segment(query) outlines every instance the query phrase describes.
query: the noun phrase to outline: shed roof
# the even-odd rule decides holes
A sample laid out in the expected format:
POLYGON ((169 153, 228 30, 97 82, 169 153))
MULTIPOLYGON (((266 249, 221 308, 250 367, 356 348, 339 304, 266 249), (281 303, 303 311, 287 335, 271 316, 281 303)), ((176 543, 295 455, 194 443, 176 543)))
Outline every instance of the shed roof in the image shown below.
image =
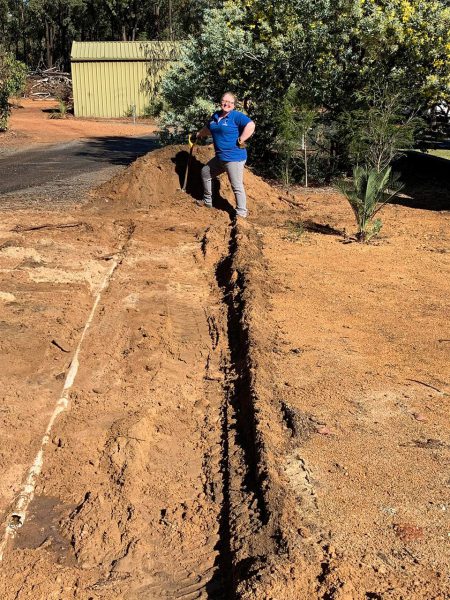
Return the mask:
POLYGON ((180 43, 167 41, 124 41, 79 42, 75 41, 72 43, 71 58, 71 62, 130 61, 173 60, 178 59, 180 48, 180 43))

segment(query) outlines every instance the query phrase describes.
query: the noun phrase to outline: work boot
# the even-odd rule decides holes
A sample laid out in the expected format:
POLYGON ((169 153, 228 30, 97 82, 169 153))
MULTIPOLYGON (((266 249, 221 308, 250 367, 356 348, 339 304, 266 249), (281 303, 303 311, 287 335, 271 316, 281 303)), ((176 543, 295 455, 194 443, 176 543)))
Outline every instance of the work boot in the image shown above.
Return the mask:
POLYGON ((200 207, 212 208, 212 204, 208 204, 203 200, 195 200, 195 204, 200 207))

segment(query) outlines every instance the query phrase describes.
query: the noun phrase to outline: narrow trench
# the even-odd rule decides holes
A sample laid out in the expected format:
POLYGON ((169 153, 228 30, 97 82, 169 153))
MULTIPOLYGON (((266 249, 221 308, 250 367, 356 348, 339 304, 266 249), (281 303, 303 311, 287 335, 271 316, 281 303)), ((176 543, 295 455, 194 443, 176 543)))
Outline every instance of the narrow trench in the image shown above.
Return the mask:
POLYGON ((219 534, 218 559, 217 563, 218 569, 212 580, 207 584, 206 588, 209 600, 235 600, 236 596, 235 591, 235 585, 233 579, 233 563, 231 543, 230 520, 231 516, 230 485, 229 444, 228 434, 229 424, 229 409, 227 395, 225 393, 221 411, 221 459, 220 470, 222 474, 222 503, 219 518, 219 534), (218 587, 221 591, 218 595, 217 591, 218 587))
MULTIPOLYGON (((244 282, 241 275, 234 276, 234 257, 237 249, 236 229, 232 228, 227 255, 223 257, 216 267, 216 282, 222 294, 223 302, 227 309, 225 322, 229 355, 229 363, 221 366, 225 374, 224 396, 221 413, 221 443, 222 503, 219 528, 220 540, 217 577, 220 577, 225 594, 219 597, 231 600, 236 598, 236 590, 240 580, 246 576, 246 569, 234 564, 233 555, 233 548, 239 540, 232 540, 233 505, 231 494, 233 480, 239 476, 239 485, 233 484, 234 488, 239 487, 256 499, 258 516, 261 524, 267 521, 268 516, 260 485, 258 467, 259 458, 257 448, 255 419, 248 359, 249 342, 248 335, 242 324, 244 282), (237 474, 231 458, 232 445, 237 445, 243 458, 243 475, 237 474)), ((208 597, 212 600, 219 598, 212 593, 208 597)))
POLYGON ((245 474, 243 482, 245 489, 253 495, 256 500, 259 514, 259 519, 263 525, 267 523, 269 516, 262 490, 262 476, 259 468, 260 460, 256 430, 256 421, 250 370, 249 357, 250 340, 248 330, 243 326, 242 319, 244 308, 243 293, 245 289, 245 283, 243 275, 239 272, 235 273, 233 262, 237 248, 236 235, 236 229, 232 228, 228 255, 221 260, 216 269, 216 278, 223 295, 223 300, 227 307, 227 324, 228 344, 230 355, 230 365, 226 380, 228 384, 228 393, 229 417, 235 420, 236 442, 241 449, 245 458, 245 474))

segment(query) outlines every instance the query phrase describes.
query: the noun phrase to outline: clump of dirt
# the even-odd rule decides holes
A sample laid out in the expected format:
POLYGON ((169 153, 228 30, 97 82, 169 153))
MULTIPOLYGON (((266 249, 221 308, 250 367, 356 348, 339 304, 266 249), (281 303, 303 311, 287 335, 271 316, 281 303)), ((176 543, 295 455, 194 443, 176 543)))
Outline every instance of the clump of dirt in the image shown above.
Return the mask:
MULTIPOLYGON (((176 145, 156 150, 135 161, 132 165, 95 191, 94 198, 114 200, 116 208, 145 208, 177 205, 188 196, 198 199, 202 198, 203 190, 201 178, 201 169, 215 154, 212 146, 195 147, 190 159, 186 146, 176 145), (181 191, 188 165, 189 169, 186 193, 181 191)), ((280 210, 279 192, 246 168, 244 176, 244 183, 247 191, 249 212, 254 215, 258 215, 265 209, 280 210)), ((230 213, 235 204, 234 197, 227 175, 223 174, 219 178, 219 184, 215 190, 214 206, 230 213)))

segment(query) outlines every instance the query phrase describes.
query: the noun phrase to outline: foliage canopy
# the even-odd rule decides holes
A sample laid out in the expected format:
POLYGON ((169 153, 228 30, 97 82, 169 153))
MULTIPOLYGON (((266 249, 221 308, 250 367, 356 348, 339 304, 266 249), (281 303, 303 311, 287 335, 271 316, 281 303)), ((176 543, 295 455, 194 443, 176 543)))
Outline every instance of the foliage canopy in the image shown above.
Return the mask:
POLYGON ((58 66, 68 70, 70 65, 70 50, 72 41, 91 41, 178 40, 197 32, 201 21, 201 14, 205 8, 220 5, 220 0, 147 0, 143 2, 136 0, 0 0, 0 34, 6 49, 14 53, 16 58, 22 60, 33 68, 58 66))
POLYGON ((26 66, 22 63, 14 59, 12 55, 6 52, 0 47, 0 131, 6 130, 10 113, 9 98, 12 96, 20 93, 25 83, 26 73, 26 66))
POLYGON ((296 88, 299 105, 320 111, 323 124, 327 126, 328 150, 332 153, 343 153, 342 114, 365 107, 380 83, 399 92, 400 108, 410 113, 419 110, 450 95, 450 9, 438 0, 285 0, 274 2, 265 0, 238 0, 224 2, 223 8, 205 10, 203 25, 198 35, 190 38, 185 46, 182 60, 165 79, 162 90, 167 109, 163 115, 162 123, 175 125, 175 133, 201 126, 207 113, 225 90, 232 89, 242 99, 249 114, 257 123, 252 154, 254 161, 268 161, 272 149, 269 141, 277 138, 277 122, 281 104, 292 85, 296 88))

